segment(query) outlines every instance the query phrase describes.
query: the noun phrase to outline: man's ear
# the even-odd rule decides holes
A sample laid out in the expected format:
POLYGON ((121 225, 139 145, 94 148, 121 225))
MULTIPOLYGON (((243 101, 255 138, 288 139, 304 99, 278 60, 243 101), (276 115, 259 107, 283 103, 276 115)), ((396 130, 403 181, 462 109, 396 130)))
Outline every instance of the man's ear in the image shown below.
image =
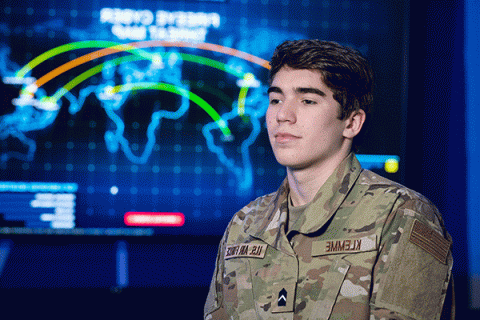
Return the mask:
POLYGON ((343 136, 348 139, 353 139, 361 130, 366 119, 366 114, 364 110, 362 109, 358 109, 360 110, 353 111, 347 119, 346 118, 345 128, 343 132, 343 136))

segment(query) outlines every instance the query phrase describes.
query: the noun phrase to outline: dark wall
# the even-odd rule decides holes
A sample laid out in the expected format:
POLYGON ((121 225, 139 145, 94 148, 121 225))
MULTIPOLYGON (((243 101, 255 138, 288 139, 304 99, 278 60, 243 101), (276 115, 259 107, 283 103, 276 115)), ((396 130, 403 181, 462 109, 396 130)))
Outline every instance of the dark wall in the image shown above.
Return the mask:
POLYGON ((423 194, 435 203, 442 213, 449 232, 454 239, 454 275, 456 290, 457 313, 459 318, 466 315, 468 307, 468 261, 467 252, 466 171, 465 116, 466 103, 465 99, 464 50, 464 1, 433 1, 411 1, 410 9, 409 81, 408 96, 408 118, 405 183, 409 187, 423 194))

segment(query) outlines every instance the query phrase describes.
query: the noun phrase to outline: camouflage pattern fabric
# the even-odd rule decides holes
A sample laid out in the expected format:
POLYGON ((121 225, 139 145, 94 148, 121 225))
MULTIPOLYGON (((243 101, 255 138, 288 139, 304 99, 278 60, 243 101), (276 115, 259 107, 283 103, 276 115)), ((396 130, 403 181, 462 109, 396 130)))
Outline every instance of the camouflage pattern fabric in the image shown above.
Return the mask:
POLYGON ((444 304, 450 307, 455 301, 445 299, 448 287, 452 281, 451 272, 452 268, 451 239, 435 206, 420 194, 362 168, 353 152, 339 166, 320 189, 304 213, 286 234, 285 229, 288 212, 288 184, 286 179, 277 192, 258 198, 235 214, 228 226, 219 246, 215 270, 204 310, 204 319, 418 319, 425 320, 440 319, 444 304))

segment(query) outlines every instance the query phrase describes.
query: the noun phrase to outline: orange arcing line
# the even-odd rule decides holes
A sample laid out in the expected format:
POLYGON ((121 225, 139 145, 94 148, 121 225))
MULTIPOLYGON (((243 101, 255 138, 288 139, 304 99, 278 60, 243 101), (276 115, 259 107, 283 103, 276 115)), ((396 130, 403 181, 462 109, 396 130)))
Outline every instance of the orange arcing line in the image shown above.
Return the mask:
POLYGON ((180 42, 176 42, 160 40, 150 40, 152 41, 147 41, 127 44, 138 48, 149 47, 156 47, 160 46, 167 47, 184 47, 197 48, 209 51, 213 51, 230 55, 235 56, 248 61, 259 65, 267 69, 270 69, 270 65, 268 61, 248 53, 231 48, 215 44, 207 43, 198 43, 180 42))
POLYGON ((59 75, 75 67, 85 63, 92 60, 108 55, 118 52, 123 51, 121 50, 109 48, 99 50, 85 55, 70 61, 60 66, 46 74, 37 80, 31 85, 37 88, 43 86, 47 82, 59 75))
POLYGON ((201 43, 175 42, 159 40, 152 40, 150 41, 136 42, 112 47, 99 50, 85 55, 70 61, 60 66, 41 77, 31 85, 35 88, 39 88, 52 79, 61 74, 75 67, 98 58, 115 53, 132 49, 132 47, 138 48, 153 47, 184 47, 197 48, 205 50, 218 52, 238 57, 259 65, 270 70, 269 62, 256 56, 235 49, 208 43, 201 43))

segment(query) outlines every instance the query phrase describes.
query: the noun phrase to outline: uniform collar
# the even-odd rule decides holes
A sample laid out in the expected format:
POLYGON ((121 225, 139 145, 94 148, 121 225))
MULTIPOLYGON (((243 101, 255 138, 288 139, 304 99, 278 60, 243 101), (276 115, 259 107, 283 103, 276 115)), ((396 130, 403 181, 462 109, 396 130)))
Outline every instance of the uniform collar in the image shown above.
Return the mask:
POLYGON ((305 210, 303 215, 298 219, 292 229, 304 234, 307 234, 315 232, 324 226, 332 217, 344 200, 358 178, 362 170, 359 162, 354 153, 350 153, 341 163, 329 177, 319 190, 311 202, 305 210))
MULTIPOLYGON (((318 230, 330 220, 353 186, 358 177, 362 171, 360 163, 354 154, 350 153, 335 170, 319 190, 310 204, 306 209, 304 213, 292 228, 304 234, 312 233, 318 230)), ((276 248, 291 254, 294 254, 293 250, 286 239, 284 227, 287 219, 289 186, 286 178, 276 193, 275 192, 264 208, 253 217, 253 221, 245 226, 245 231, 252 236, 259 239, 276 248)))

